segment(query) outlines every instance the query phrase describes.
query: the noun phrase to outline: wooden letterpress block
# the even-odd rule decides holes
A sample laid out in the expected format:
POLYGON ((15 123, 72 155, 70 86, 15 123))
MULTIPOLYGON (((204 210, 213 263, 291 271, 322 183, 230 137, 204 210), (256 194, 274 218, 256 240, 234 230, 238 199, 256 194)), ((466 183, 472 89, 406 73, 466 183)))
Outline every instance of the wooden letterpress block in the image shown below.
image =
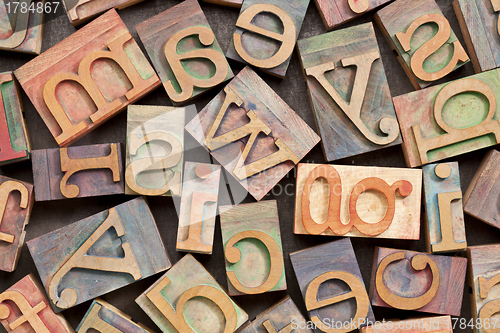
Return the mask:
POLYGON ((16 268, 19 257, 25 238, 25 227, 29 221, 33 204, 33 185, 6 177, 0 175, 0 271, 13 272, 16 268))
POLYGON ((227 169, 256 200, 262 199, 320 140, 316 134, 270 87, 249 67, 245 67, 185 128, 202 146, 207 148, 218 162, 227 169))
POLYGON ((184 103, 204 92, 233 77, 233 73, 197 0, 187 0, 139 24, 135 27, 157 71, 170 98, 174 105, 184 103))
POLYGON ((0 165, 3 165, 29 159, 30 155, 31 147, 25 120, 24 120, 19 88, 11 71, 6 73, 0 73, 0 165))
POLYGON ((416 90, 426 87, 435 81, 445 76, 454 70, 462 66, 469 61, 469 57, 452 30, 448 21, 444 16, 434 0, 398 0, 377 12, 374 18, 391 46, 398 54, 398 59, 416 90))
POLYGON ((409 333, 453 333, 452 326, 453 328, 452 321, 450 316, 442 316, 438 317, 430 317, 397 321, 388 322, 362 328, 360 333, 402 333, 400 332, 409 333))
POLYGON ((286 1, 278 0, 245 0, 242 5, 235 31, 226 55, 228 59, 253 66, 269 74, 282 78, 286 75, 291 58, 310 0, 290 0, 286 1))
POLYGON ((111 0, 106 1, 92 0, 61 0, 64 6, 70 21, 73 26, 77 26, 86 22, 92 19, 98 15, 108 10, 113 8, 118 9, 122 9, 133 5, 144 0, 111 0))
POLYGON ((467 249, 462 201, 462 193, 460 185, 459 167, 457 162, 451 162, 449 163, 433 164, 424 166, 423 170, 426 218, 425 226, 426 234, 427 251, 434 253, 440 252, 463 251, 467 249))
POLYGON ((97 214, 28 242, 28 247, 55 310, 59 312, 170 268, 171 265, 151 212, 145 200, 140 197, 97 214))
POLYGON ((298 48, 311 102, 319 132, 322 138, 322 145, 326 161, 332 161, 402 143, 399 133, 399 126, 393 104, 372 23, 360 25, 297 41, 298 48), (349 97, 351 86, 352 91, 349 97))
POLYGON ((274 200, 233 206, 223 206, 219 207, 223 245, 225 254, 225 262, 228 281, 228 291, 231 296, 250 294, 259 294, 267 292, 287 289, 284 265, 283 252, 277 206, 277 202, 274 200))
POLYGON ((420 233, 420 223, 422 171, 409 169, 351 166, 329 165, 299 163, 297 171, 297 180, 295 204, 295 221, 294 234, 302 234, 403 239, 418 240, 420 233))
POLYGON ((180 196, 182 188, 182 178, 184 155, 184 141, 185 109, 162 106, 137 106, 133 105, 128 107, 127 120, 127 145, 125 178, 126 182, 125 194, 156 196, 180 196))
POLYGON ((243 0, 203 0, 204 2, 222 5, 228 6, 230 7, 241 8, 242 4, 243 4, 243 0))
POLYGON ((249 319, 247 315, 225 292, 222 288, 210 274, 190 253, 180 260, 158 281, 136 299, 136 303, 144 310, 164 333, 193 332, 205 331, 208 327, 212 332, 234 332, 249 319))
POLYGON ((370 300, 372 305, 376 306, 423 312, 456 316, 460 315, 467 263, 467 258, 441 256, 409 251, 376 247, 370 287, 370 300))
POLYGON ((210 254, 212 253, 218 197, 220 181, 221 166, 201 163, 186 162, 184 171, 183 190, 180 207, 178 232, 176 250, 181 251, 210 254))
POLYGON ((497 109, 497 96, 500 96, 500 69, 497 69, 422 90, 393 98, 394 104, 400 125, 403 141, 402 146, 407 165, 411 167, 419 166, 472 151, 492 146, 500 142, 500 113, 497 109))
POLYGON ((121 151, 121 143, 104 144, 42 150, 36 150, 32 152, 32 160, 34 179, 36 189, 35 194, 36 201, 43 201, 117 194, 124 194, 123 163, 121 151))
POLYGON ((16 77, 59 145, 64 147, 71 144, 117 114, 135 101, 160 85, 160 81, 156 74, 116 11, 112 9, 15 71, 16 77))
POLYGON ((366 322, 374 322, 374 316, 352 245, 349 237, 289 254, 308 313, 318 332, 340 327, 346 329, 342 332, 349 332, 366 325, 366 322))

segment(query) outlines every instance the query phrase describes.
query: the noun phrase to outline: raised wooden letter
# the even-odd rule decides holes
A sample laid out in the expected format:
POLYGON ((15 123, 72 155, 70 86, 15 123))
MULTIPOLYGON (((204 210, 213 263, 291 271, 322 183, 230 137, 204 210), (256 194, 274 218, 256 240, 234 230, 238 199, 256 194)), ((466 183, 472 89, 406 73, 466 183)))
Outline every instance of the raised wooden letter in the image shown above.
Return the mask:
POLYGON ((116 0, 110 1, 88 0, 62 0, 63 3, 70 21, 73 26, 77 26, 86 22, 90 20, 96 16, 112 8, 118 9, 122 9, 133 5, 144 0, 116 0))

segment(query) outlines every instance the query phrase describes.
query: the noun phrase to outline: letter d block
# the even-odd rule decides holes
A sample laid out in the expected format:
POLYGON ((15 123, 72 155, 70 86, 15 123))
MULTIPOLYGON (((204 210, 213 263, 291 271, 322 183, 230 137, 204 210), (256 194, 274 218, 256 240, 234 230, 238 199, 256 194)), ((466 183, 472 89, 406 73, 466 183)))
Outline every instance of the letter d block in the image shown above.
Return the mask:
POLYGON ((361 274, 350 239, 346 238, 289 254, 309 316, 319 331, 327 332, 333 325, 342 323, 343 332, 349 332, 366 325, 367 320, 374 323, 375 319, 361 274), (351 319, 354 324, 351 328, 351 319))

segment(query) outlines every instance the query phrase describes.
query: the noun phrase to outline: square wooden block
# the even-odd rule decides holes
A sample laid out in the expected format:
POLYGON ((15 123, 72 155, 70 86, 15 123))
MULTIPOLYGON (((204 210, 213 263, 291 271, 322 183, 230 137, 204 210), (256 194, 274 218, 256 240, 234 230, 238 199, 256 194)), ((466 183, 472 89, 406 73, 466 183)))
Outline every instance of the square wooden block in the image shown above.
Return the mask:
POLYGON ((85 23, 108 10, 113 8, 118 9, 122 9, 133 5, 144 0, 110 0, 106 1, 94 0, 61 0, 64 6, 69 19, 72 25, 75 26, 85 23))

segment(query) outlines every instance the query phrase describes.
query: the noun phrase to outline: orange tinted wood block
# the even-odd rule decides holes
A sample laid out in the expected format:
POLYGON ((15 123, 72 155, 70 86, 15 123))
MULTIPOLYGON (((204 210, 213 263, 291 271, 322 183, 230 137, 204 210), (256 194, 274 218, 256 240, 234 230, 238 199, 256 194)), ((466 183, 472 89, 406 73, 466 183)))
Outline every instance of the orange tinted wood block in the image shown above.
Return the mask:
POLYGON ((361 329, 361 333, 402 333, 400 332, 408 333, 453 333, 452 326, 453 328, 452 321, 450 316, 443 316, 439 317, 430 317, 397 321, 388 321, 385 323, 380 323, 379 325, 366 327, 361 329))
POLYGON ((133 5, 144 0, 108 0, 104 1, 98 0, 61 0, 64 6, 71 24, 75 26, 82 24, 92 19, 98 15, 112 8, 118 9, 122 9, 133 5))

